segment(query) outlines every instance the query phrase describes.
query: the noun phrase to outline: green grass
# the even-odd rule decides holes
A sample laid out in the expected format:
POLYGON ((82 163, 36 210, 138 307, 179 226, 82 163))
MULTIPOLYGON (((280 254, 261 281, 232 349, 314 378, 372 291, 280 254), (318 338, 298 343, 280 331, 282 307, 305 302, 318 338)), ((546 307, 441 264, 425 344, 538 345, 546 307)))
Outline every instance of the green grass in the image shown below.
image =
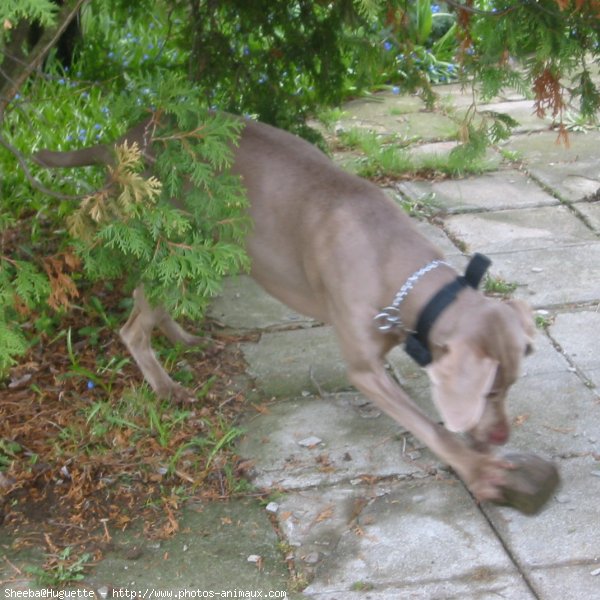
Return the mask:
POLYGON ((510 296, 514 292, 517 287, 517 284, 508 282, 500 278, 495 278, 490 276, 486 276, 484 283, 484 291, 489 294, 503 296, 510 296))
POLYGON ((552 324, 553 320, 552 316, 548 315, 536 314, 534 318, 535 324, 537 328, 544 330, 548 328, 552 324))
POLYGON ((317 118, 324 126, 328 131, 332 132, 335 126, 346 114, 344 110, 340 108, 329 108, 321 110, 318 114, 317 118))
POLYGON ((36 582, 40 587, 49 588, 63 587, 67 584, 81 581, 84 577, 84 572, 88 564, 92 559, 92 555, 86 552, 79 557, 71 556, 72 552, 72 547, 68 547, 56 554, 49 554, 46 559, 44 567, 31 566, 25 567, 26 571, 35 577, 36 582))
POLYGON ((360 176, 367 178, 390 177, 428 177, 432 178, 445 177, 458 177, 470 174, 480 174, 493 169, 493 165, 484 158, 478 158, 467 160, 464 155, 458 152, 451 152, 447 154, 422 154, 416 155, 409 150, 416 139, 401 139, 395 136, 381 136, 372 131, 357 127, 346 130, 338 135, 339 143, 347 149, 358 151, 363 154, 348 166, 360 176))

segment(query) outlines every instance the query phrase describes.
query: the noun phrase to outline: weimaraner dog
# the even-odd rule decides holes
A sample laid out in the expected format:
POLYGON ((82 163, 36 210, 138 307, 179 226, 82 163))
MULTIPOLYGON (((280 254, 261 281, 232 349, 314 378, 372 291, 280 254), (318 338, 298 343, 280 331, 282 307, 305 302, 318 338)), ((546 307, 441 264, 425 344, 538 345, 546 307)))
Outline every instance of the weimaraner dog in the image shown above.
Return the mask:
MULTIPOLYGON (((311 144, 287 132, 259 122, 247 121, 234 152, 233 172, 240 175, 248 196, 253 227, 246 246, 252 262, 251 275, 264 289, 296 311, 332 325, 343 354, 351 383, 452 467, 480 501, 497 499, 511 465, 491 452, 488 444, 505 444, 510 431, 504 404, 507 391, 517 378, 522 358, 530 351, 534 328, 529 309, 519 301, 502 301, 487 298, 475 288, 486 266, 481 256, 463 278, 444 262, 440 251, 417 231, 403 211, 378 187, 337 167, 328 157, 311 144), (433 399, 445 426, 430 420, 387 373, 383 359, 391 348, 405 341, 417 360, 426 367, 431 382, 433 399)), ((133 312, 119 333, 153 390, 161 397, 185 398, 189 393, 170 379, 153 352, 150 343, 152 328, 159 327, 171 341, 192 344, 199 339, 185 332, 161 307, 151 307, 138 287, 133 312)), ((110 164, 113 158, 112 146, 103 145, 72 152, 39 151, 35 161, 46 167, 72 167, 93 164, 110 164)), ((150 120, 133 127, 120 141, 137 142, 147 157, 152 158, 150 120)))

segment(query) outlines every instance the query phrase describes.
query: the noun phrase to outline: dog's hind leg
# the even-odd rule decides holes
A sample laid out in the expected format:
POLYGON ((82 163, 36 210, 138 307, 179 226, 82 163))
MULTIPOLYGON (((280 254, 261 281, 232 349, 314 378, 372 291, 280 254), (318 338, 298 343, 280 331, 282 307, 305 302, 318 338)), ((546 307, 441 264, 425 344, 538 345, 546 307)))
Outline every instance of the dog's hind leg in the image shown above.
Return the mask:
POLYGON ((193 347, 207 342, 207 338, 194 335, 188 332, 176 322, 166 310, 162 307, 155 308, 157 319, 156 325, 160 330, 169 340, 173 345, 181 344, 187 347, 193 347))
POLYGON ((195 400, 191 391, 173 381, 162 366, 151 347, 151 336, 154 328, 159 327, 171 341, 193 345, 200 339, 189 334, 179 327, 163 308, 150 306, 140 285, 134 292, 134 306, 129 318, 120 331, 120 337, 142 372, 146 380, 158 397, 171 399, 178 402, 190 402, 195 400))

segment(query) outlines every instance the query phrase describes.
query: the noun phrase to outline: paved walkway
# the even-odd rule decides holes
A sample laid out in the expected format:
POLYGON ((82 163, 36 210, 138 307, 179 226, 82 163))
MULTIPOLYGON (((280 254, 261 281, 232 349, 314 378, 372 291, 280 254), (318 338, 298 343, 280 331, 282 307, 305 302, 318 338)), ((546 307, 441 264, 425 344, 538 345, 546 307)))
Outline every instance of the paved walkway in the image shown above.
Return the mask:
MULTIPOLYGON (((245 591, 261 591, 264 598, 286 589, 289 597, 325 600, 569 599, 586 600, 600 597, 600 402, 596 386, 600 385, 600 355, 596 349, 600 324, 600 203, 584 199, 600 187, 599 151, 600 132, 572 133, 570 149, 555 145, 556 135, 532 115, 532 103, 518 98, 508 98, 489 107, 513 115, 522 124, 504 148, 520 158, 519 164, 505 162, 496 150, 490 156, 495 169, 484 175, 459 180, 401 183, 389 193, 413 200, 432 199, 442 212, 437 226, 422 220, 420 229, 440 245, 459 270, 466 264, 465 253, 482 252, 493 260, 491 275, 518 285, 513 295, 528 301, 550 325, 538 331, 536 353, 526 360, 524 375, 511 391, 509 406, 514 425, 510 449, 533 451, 558 462, 564 484, 540 515, 528 518, 510 509, 477 505, 461 483, 428 450, 349 387, 330 329, 300 317, 267 296, 245 276, 230 282, 211 312, 229 328, 262 331, 260 341, 242 346, 261 410, 251 412, 243 424, 247 432, 239 453, 253 464, 253 484, 272 491, 272 501, 266 508, 250 501, 189 508, 181 534, 157 547, 147 544, 140 559, 116 555, 101 564, 87 581, 95 587, 122 586, 239 591, 237 598, 245 591)), ((447 152, 456 125, 441 113, 426 113, 418 99, 383 94, 376 101, 351 103, 340 127, 357 126, 420 137, 423 152, 447 152)), ((390 358, 390 367, 409 393, 433 416, 427 382, 422 372, 397 349, 390 358)), ((464 109, 465 99, 455 86, 440 89, 458 109, 464 109)))
MULTIPOLYGON (((491 275, 518 285, 513 296, 527 300, 551 325, 537 334, 536 353, 526 360, 524 375, 510 394, 510 412, 515 423, 510 448, 535 452, 559 462, 563 486, 541 515, 527 518, 510 509, 477 505, 460 482, 443 468, 431 453, 348 386, 341 361, 329 327, 317 326, 267 298, 251 281, 243 278, 232 284, 213 312, 231 327, 263 330, 259 343, 243 345, 250 372, 265 399, 276 398, 266 414, 259 414, 246 421, 247 436, 241 447, 242 456, 254 462, 254 482, 258 486, 281 491, 276 515, 279 531, 294 558, 295 569, 308 583, 303 596, 322 600, 492 598, 592 599, 600 597, 600 402, 595 386, 600 384, 600 356, 596 351, 600 320, 600 203, 583 199, 600 188, 599 131, 572 134, 570 149, 555 145, 557 135, 532 115, 532 102, 509 98, 488 108, 512 114, 522 124, 502 150, 517 153, 519 164, 503 162, 501 154, 489 156, 496 169, 484 175, 458 180, 404 183, 389 192, 413 200, 431 199, 443 212, 439 227, 421 221, 422 231, 442 247, 456 267, 463 269, 465 253, 482 252, 493 260, 491 275)), ((383 95, 376 101, 351 103, 341 127, 362 126, 383 133, 400 133, 421 138, 427 152, 447 152, 449 144, 440 137, 453 135, 454 125, 445 115, 425 113, 417 99, 383 95)), ((392 354, 390 363, 402 385, 433 415, 426 378, 399 349, 392 354)), ((460 110, 466 100, 454 86, 440 90, 460 110)))

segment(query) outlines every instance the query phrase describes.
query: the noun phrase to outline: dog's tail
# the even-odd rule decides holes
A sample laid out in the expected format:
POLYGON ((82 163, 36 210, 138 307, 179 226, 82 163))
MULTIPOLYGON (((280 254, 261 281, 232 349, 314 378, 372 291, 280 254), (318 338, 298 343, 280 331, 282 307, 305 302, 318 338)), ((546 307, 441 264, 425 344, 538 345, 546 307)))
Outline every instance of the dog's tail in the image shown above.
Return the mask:
POLYGON ((112 146, 102 144, 77 150, 63 152, 44 149, 34 154, 32 158, 39 166, 50 168, 61 168, 78 167, 94 165, 108 165, 114 163, 114 156, 112 146))
POLYGON ((154 127, 152 119, 147 118, 133 127, 115 143, 109 144, 101 144, 77 150, 62 152, 43 149, 33 155, 32 159, 40 166, 48 168, 69 168, 95 165, 106 166, 115 164, 115 146, 127 141, 130 145, 135 142, 142 150, 145 157, 152 156, 151 144, 154 127))

